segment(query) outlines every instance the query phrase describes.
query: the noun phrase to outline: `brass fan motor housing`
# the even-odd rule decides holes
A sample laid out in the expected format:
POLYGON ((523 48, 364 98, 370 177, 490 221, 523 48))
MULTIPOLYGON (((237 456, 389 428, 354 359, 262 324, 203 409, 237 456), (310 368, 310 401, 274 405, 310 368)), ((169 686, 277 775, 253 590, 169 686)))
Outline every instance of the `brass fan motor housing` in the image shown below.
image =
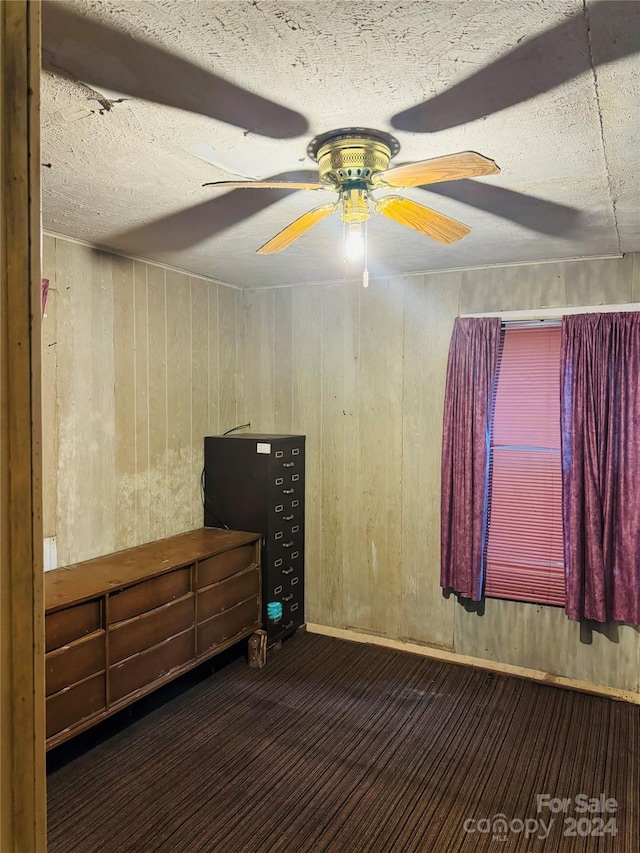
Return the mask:
POLYGON ((319 182, 340 187, 354 183, 366 186, 374 174, 388 169, 390 159, 399 151, 399 145, 393 137, 380 131, 370 131, 366 129, 354 128, 330 132, 314 139, 308 147, 308 154, 319 163, 319 182))

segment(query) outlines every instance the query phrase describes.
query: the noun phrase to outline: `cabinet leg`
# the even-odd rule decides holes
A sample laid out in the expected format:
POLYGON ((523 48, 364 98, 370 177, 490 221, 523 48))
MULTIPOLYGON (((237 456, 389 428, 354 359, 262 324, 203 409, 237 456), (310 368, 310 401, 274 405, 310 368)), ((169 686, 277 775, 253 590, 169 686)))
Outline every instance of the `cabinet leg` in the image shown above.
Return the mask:
POLYGON ((267 633, 263 630, 256 630, 250 637, 248 643, 248 663, 251 668, 262 668, 266 663, 267 633))

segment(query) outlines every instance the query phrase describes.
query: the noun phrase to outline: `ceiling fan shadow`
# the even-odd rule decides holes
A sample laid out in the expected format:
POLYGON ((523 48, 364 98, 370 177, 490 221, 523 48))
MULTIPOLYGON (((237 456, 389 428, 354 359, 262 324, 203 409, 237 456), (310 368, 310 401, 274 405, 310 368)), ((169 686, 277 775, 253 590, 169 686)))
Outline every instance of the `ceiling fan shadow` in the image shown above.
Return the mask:
POLYGON ((570 238, 578 235, 582 219, 582 212, 573 207, 545 200, 535 196, 468 179, 459 181, 433 184, 419 188, 427 192, 432 193, 455 200, 525 227, 536 232, 557 237, 570 238))
POLYGON ((635 0, 599 0, 588 5, 586 15, 580 12, 555 27, 529 39, 494 62, 443 92, 391 118, 393 128, 406 131, 431 133, 459 126, 495 113, 546 92, 584 72, 591 72, 591 67, 608 63, 640 51, 640 4, 635 0))
MULTIPOLYGON (((213 236, 249 218, 296 191, 281 189, 237 189, 123 232, 116 233, 105 238, 104 246, 126 254, 145 257, 161 252, 173 252, 187 250, 213 236)), ((270 180, 290 180, 305 181, 318 177, 312 170, 300 170, 272 176, 270 180)))
POLYGON ((43 33, 42 64, 45 70, 94 86, 199 114, 272 138, 288 138, 300 136, 309 128, 306 118, 299 113, 248 91, 152 43, 139 40, 124 32, 78 14, 56 2, 44 2, 42 6, 42 29, 43 33))

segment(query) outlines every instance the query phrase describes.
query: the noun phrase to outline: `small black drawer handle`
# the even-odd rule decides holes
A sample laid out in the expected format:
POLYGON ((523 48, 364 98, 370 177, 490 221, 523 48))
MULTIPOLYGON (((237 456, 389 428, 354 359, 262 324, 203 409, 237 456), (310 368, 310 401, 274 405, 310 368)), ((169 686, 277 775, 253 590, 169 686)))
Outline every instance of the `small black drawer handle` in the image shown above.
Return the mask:
POLYGON ((290 620, 290 621, 282 626, 283 630, 288 630, 289 628, 293 627, 294 623, 293 620, 290 620))
POLYGON ((287 575, 291 574, 294 570, 293 566, 285 570, 282 570, 282 574, 287 575))
POLYGON ((282 601, 285 602, 287 602, 293 599, 293 594, 289 594, 287 595, 282 597, 282 601))
POLYGON ((283 463, 283 467, 289 468, 290 467, 294 467, 295 463, 293 462, 286 462, 288 463, 283 463))
POLYGON ((295 519, 293 514, 289 514, 291 515, 283 516, 283 520, 287 520, 287 521, 295 519))
POLYGON ((290 548, 294 545, 294 541, 292 539, 291 541, 283 543, 282 546, 284 548, 290 548))
POLYGON ((292 494, 294 493, 294 489, 292 488, 290 489, 283 489, 283 494, 292 494))

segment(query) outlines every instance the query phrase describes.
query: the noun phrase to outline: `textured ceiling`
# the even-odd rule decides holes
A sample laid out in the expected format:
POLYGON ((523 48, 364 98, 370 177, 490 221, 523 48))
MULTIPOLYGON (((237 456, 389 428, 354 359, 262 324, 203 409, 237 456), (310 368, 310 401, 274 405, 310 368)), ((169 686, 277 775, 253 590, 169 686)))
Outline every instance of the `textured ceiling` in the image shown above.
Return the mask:
POLYGON ((44 64, 65 74, 44 72, 42 84, 43 228, 245 287, 337 279, 340 273, 341 224, 337 216, 324 220, 281 254, 257 257, 255 250, 292 220, 314 206, 332 199, 332 194, 202 188, 203 183, 242 175, 258 178, 316 168, 306 156, 307 143, 314 135, 345 126, 371 127, 393 133, 402 145, 396 163, 473 149, 497 161, 500 175, 403 191, 404 195, 469 224, 473 232, 459 243, 445 247, 388 219, 373 215, 369 230, 370 270, 376 275, 493 264, 640 251, 639 199, 640 139, 639 3, 568 0, 451 0, 407 2, 219 0, 76 1, 45 3, 44 64), (80 77, 72 64, 83 51, 90 70, 80 77), (51 24, 51 6, 73 16, 51 24), (194 150, 227 165, 229 171, 197 158, 194 150))

